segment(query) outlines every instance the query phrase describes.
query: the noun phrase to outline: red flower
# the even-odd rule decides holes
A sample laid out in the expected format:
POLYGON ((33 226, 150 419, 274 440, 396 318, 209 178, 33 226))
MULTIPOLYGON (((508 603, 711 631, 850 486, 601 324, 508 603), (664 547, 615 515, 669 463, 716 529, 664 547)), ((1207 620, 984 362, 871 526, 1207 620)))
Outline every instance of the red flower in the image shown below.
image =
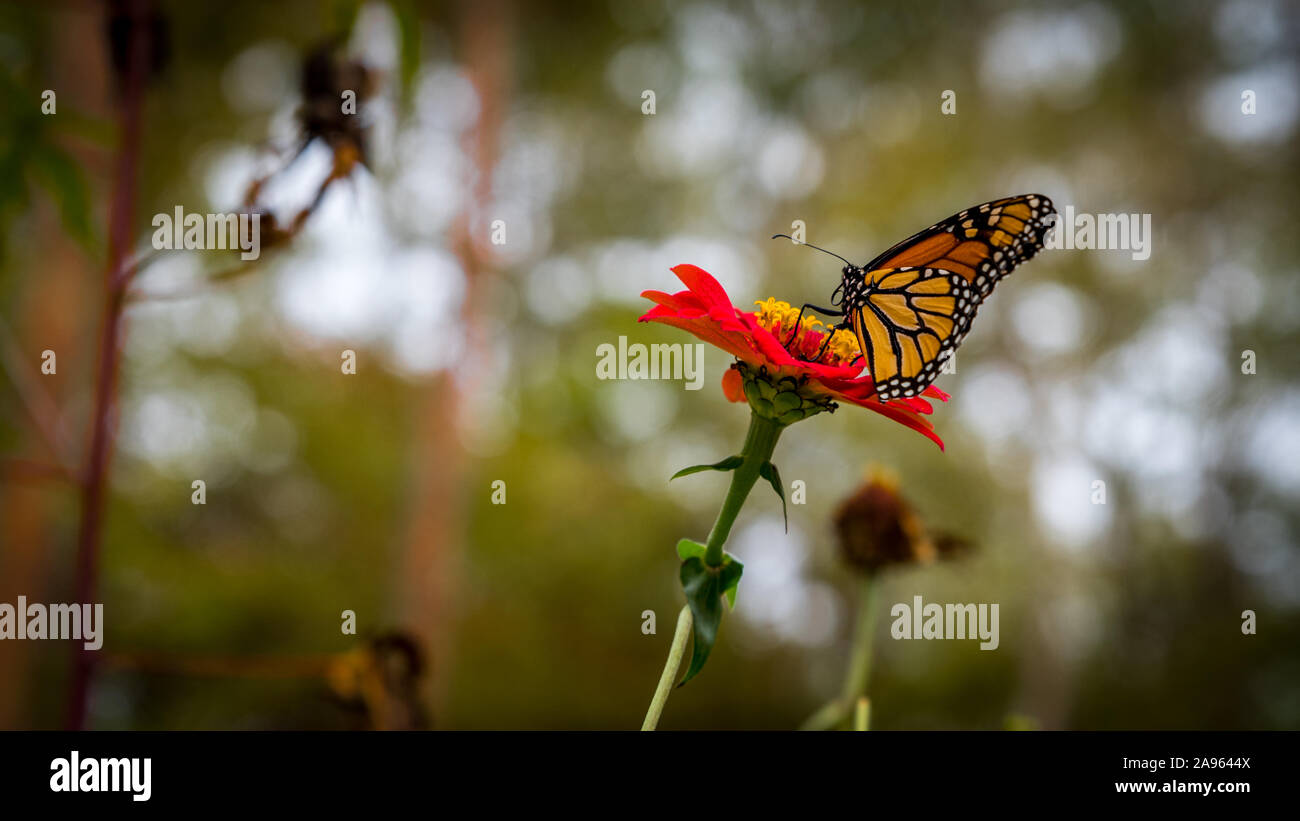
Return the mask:
MULTIPOLYGON (((874 382, 862 365, 856 336, 846 330, 835 331, 821 356, 816 356, 825 341, 825 332, 815 329, 823 323, 813 317, 805 316, 789 349, 783 344, 794 328, 798 311, 788 304, 772 299, 759 303, 759 310, 748 314, 735 308, 724 289, 710 274, 695 265, 681 264, 671 270, 689 289, 672 294, 647 289, 642 296, 658 304, 638 320, 658 322, 682 329, 734 355, 742 366, 727 370, 722 385, 725 396, 732 402, 756 399, 746 391, 747 382, 756 378, 769 384, 797 385, 799 395, 814 403, 847 402, 872 410, 923 434, 943 448, 943 441, 934 433, 932 424, 921 415, 932 413, 932 405, 920 396, 882 402, 876 394, 874 382)), ((950 396, 932 385, 922 395, 946 401, 950 396)))

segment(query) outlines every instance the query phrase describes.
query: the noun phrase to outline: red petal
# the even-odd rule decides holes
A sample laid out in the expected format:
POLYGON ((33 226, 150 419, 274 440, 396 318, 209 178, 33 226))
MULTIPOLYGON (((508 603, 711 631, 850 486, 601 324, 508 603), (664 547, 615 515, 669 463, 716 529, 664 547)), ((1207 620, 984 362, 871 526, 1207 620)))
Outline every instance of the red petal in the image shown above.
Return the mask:
POLYGON ((729 401, 737 403, 747 401, 743 391, 743 378, 739 371, 735 368, 728 368, 725 372, 722 378, 722 389, 724 394, 729 401))
POLYGON ((693 294, 688 291, 683 291, 672 294, 652 290, 642 291, 641 296, 657 303, 662 306, 676 310, 685 310, 689 309, 702 313, 705 309, 704 304, 693 294))
POLYGON ((711 307, 723 306, 734 311, 734 307, 725 291, 715 278, 702 269, 692 264, 680 264, 670 269, 689 289, 711 307))
POLYGON ((701 339, 748 362, 753 362, 756 358, 753 352, 745 343, 744 337, 724 330, 710 320, 703 318, 691 318, 672 315, 654 316, 647 314, 642 320, 658 322, 687 331, 701 339))
POLYGON ((910 412, 872 401, 860 403, 862 407, 865 407, 902 424, 920 433, 933 441, 944 451, 944 444, 941 438, 934 432, 932 424, 910 412))
POLYGON ((898 400, 894 403, 905 405, 917 413, 929 414, 933 412, 933 406, 927 401, 919 396, 914 396, 902 400, 898 400))
POLYGON ((757 351, 772 364, 778 367, 785 366, 796 368, 806 364, 792 356, 773 335, 759 324, 752 314, 743 314, 741 318, 750 334, 757 351))

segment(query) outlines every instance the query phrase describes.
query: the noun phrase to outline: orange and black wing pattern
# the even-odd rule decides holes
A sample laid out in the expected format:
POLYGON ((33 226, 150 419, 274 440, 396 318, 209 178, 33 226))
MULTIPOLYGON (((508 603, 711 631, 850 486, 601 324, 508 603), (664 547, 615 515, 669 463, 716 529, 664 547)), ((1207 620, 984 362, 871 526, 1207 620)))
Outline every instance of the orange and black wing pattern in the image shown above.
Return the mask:
POLYGON ((1049 220, 1056 213, 1051 200, 1042 195, 1028 194, 996 200, 964 210, 897 244, 863 267, 868 274, 877 269, 909 267, 927 267, 951 271, 964 277, 983 297, 988 295, 997 281, 1010 273, 1017 265, 1030 259, 1042 248, 1046 234, 1051 227, 1049 220))
POLYGON ((859 341, 880 398, 887 400, 918 395, 933 382, 943 361, 956 349, 966 334, 980 302, 979 296, 962 275, 941 269, 908 267, 880 269, 871 272, 861 306, 851 311, 850 322, 859 341))
POLYGON ((934 381, 940 366, 962 341, 979 306, 998 282, 1042 248, 1055 211, 1048 197, 1031 194, 992 201, 963 211, 890 248, 866 266, 846 271, 845 289, 848 315, 882 399, 906 398, 920 393, 934 381))

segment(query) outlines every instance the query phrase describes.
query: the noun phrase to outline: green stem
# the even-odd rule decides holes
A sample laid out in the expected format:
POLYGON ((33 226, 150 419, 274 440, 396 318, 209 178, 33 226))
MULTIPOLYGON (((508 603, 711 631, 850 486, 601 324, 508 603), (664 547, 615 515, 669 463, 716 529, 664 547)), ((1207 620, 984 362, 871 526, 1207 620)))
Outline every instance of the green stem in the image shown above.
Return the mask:
POLYGON ((850 717, 854 718, 854 726, 860 729, 866 729, 869 715, 869 704, 866 695, 870 674, 876 618, 875 596, 876 586, 874 578, 868 575, 861 583, 859 594, 857 620, 853 639, 852 652, 841 695, 825 704, 811 715, 800 728, 806 730, 822 730, 833 729, 844 724, 850 717))
POLYGON ((867 576, 861 583, 858 605, 858 620, 855 632, 853 651, 845 681, 842 697, 846 705, 853 705, 858 698, 866 695, 871 666, 876 614, 875 599, 875 582, 873 576, 867 576))
POLYGON ((693 619, 689 605, 682 608, 678 618, 674 635, 667 661, 643 723, 642 731, 655 730, 671 690, 685 650, 687 638, 691 632, 693 619))
POLYGON ((800 726, 800 730, 811 731, 828 730, 834 728, 843 717, 844 709, 839 699, 832 699, 819 708, 800 726))
POLYGON ((866 696, 862 696, 857 700, 854 718, 854 730, 859 731, 865 731, 869 729, 870 704, 869 700, 866 696))
POLYGON ((751 413, 750 425, 741 455, 744 460, 732 473, 728 491, 706 544, 705 564, 716 567, 723 563, 723 547, 734 523, 749 493, 760 477, 761 469, 771 458, 784 425, 773 420, 751 413))
MULTIPOLYGON (((784 424, 752 413, 745 442, 740 454, 744 461, 732 472, 729 489, 706 544, 705 563, 712 567, 722 566, 724 556, 723 547, 734 523, 749 493, 757 482, 763 465, 770 461, 784 424)), ((654 730, 670 694, 684 653, 687 637, 692 633, 693 617, 688 603, 681 611, 666 664, 643 724, 642 730, 654 730)))

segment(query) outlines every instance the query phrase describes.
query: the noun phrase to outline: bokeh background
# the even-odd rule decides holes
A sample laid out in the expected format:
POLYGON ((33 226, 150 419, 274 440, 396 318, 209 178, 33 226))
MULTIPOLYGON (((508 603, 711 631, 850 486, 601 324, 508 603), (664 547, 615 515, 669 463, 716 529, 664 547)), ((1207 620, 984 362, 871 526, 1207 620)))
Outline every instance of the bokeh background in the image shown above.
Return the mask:
MULTIPOLYGON (((97 728, 636 728, 662 667, 680 603, 675 541, 706 536, 727 484, 717 473, 666 481, 679 467, 726 457, 741 445, 748 416, 717 389, 728 357, 706 350, 704 391, 673 382, 598 381, 595 349, 604 342, 694 342, 667 328, 637 324, 643 288, 678 289, 668 267, 690 261, 712 272, 740 304, 767 297, 823 303, 840 277, 836 260, 767 237, 803 219, 810 240, 860 262, 950 212, 1000 196, 1036 190, 1083 213, 1151 213, 1155 239, 1148 261, 1124 251, 1047 251, 1000 286, 940 386, 954 397, 932 416, 947 450, 868 412, 847 408, 789 429, 775 453, 783 478, 807 485, 784 533, 778 499, 762 487, 748 501, 728 549, 746 561, 739 599, 704 674, 670 698, 663 728, 791 728, 838 690, 847 660, 857 585, 837 555, 829 517, 872 462, 890 468, 926 521, 976 544, 968 559, 886 576, 871 690, 876 728, 1300 728, 1300 358, 1299 233, 1300 9, 1282 1, 1005 3, 491 2, 160 2, 147 9, 161 58, 143 91, 129 235, 135 254, 148 252, 154 213, 238 211, 252 180, 268 178, 257 199, 283 223, 307 207, 303 229, 250 270, 208 282, 238 260, 219 252, 166 252, 139 270, 128 302, 97 589, 109 631, 90 686, 86 726, 97 728), (372 82, 360 109, 366 160, 310 203, 338 153, 317 138, 282 172, 301 142, 303 61, 334 38, 334 56, 372 82), (1001 643, 888 641, 887 605, 920 594, 929 602, 999 602, 1001 643), (358 636, 341 634, 340 611, 357 613, 358 636), (340 373, 342 350, 357 352, 357 374, 340 373), (194 479, 207 482, 206 505, 190 504, 194 479), (492 221, 505 221, 506 244, 490 243, 492 221), (1241 633, 1246 609, 1257 613, 1257 635, 1241 633), (644 610, 657 614, 657 634, 641 633, 644 610), (941 113, 943 91, 955 91, 957 114, 941 113), (491 504, 495 480, 505 481, 507 504, 491 504), (1106 482, 1106 504, 1092 504, 1094 480, 1106 482), (370 647, 402 650, 376 663, 370 647)), ((92 418, 124 90, 107 34, 129 5, 63 2, 0 5, 0 529, 0 600, 72 601, 81 504, 79 487, 47 466, 84 464, 92 418), (57 375, 39 374, 44 349, 57 352, 57 375), (57 114, 40 114, 42 90, 57 91, 57 114)), ((71 642, 0 642, 0 728, 58 727, 69 709, 71 642)))

